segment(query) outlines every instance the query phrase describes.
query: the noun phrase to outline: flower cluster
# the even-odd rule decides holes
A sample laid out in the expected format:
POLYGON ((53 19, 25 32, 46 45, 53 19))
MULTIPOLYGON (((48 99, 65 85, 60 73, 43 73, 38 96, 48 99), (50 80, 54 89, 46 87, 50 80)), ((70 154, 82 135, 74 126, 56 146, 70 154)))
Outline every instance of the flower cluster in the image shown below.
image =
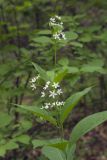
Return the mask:
POLYGON ((48 98, 50 102, 48 103, 44 103, 44 105, 40 108, 43 109, 50 109, 54 107, 58 107, 64 105, 64 102, 62 101, 58 101, 59 96, 63 93, 61 87, 60 89, 60 85, 59 84, 54 82, 52 84, 49 80, 48 83, 47 81, 44 87, 43 88, 43 92, 42 90, 41 95, 42 99, 44 97, 48 98))
POLYGON ((57 16, 55 16, 51 18, 50 19, 49 26, 52 27, 53 31, 53 38, 56 39, 61 40, 62 39, 66 40, 65 33, 63 31, 63 22, 61 21, 61 17, 60 17, 56 15, 57 16))
MULTIPOLYGON (((44 86, 43 85, 40 95, 41 93, 41 98, 43 98, 43 104, 41 108, 42 109, 51 109, 56 107, 60 107, 64 105, 64 102, 63 101, 59 101, 59 99, 62 97, 60 97, 63 93, 63 92, 59 84, 59 83, 48 81, 47 81, 44 86), (48 102, 46 102, 46 99, 48 99, 48 102)), ((35 82, 40 78, 39 74, 37 77, 32 78, 32 80, 30 82, 32 90, 35 90, 36 88, 35 82)))
POLYGON ((50 103, 44 103, 44 106, 41 107, 41 109, 49 109, 57 106, 58 107, 64 105, 64 102, 62 100, 61 102, 57 101, 56 102, 50 103))
POLYGON ((36 88, 36 85, 35 84, 40 77, 40 75, 36 75, 38 76, 32 78, 30 82, 30 86, 32 89, 33 90, 37 89, 36 88))

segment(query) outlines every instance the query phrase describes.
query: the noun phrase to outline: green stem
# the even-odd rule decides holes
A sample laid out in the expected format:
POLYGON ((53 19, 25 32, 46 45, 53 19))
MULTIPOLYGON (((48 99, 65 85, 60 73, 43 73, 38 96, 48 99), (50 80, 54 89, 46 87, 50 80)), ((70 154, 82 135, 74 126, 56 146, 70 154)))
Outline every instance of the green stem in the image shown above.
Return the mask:
MULTIPOLYGON (((60 115, 59 116, 60 129, 60 133, 61 139, 63 142, 64 136, 64 131, 63 124, 60 119, 60 115)), ((61 112, 61 109, 60 110, 61 112)))
POLYGON ((61 131, 61 138, 62 142, 64 138, 64 132, 63 125, 64 124, 60 123, 61 131))
POLYGON ((60 108, 56 110, 58 111, 58 113, 57 120, 59 132, 62 142, 64 138, 64 131, 62 122, 60 120, 60 114, 61 108, 60 108))
POLYGON ((55 39, 54 51, 54 58, 55 64, 56 66, 57 57, 56 53, 57 55, 57 52, 56 41, 55 39))

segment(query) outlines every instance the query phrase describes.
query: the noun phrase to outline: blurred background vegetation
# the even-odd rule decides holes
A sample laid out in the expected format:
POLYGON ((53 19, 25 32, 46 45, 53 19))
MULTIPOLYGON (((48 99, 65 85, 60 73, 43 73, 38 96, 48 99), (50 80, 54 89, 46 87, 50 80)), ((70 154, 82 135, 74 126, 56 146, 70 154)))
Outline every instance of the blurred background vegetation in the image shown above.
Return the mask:
MULTIPOLYGON (((55 72, 52 72, 53 60, 53 47, 51 39, 50 29, 48 24, 49 18, 56 14, 61 16, 64 23, 64 30, 68 40, 58 45, 57 62, 56 70, 58 71, 68 69, 68 73, 62 85, 67 97, 72 92, 78 91, 92 85, 95 87, 92 90, 81 102, 74 110, 65 124, 65 138, 68 138, 73 126, 82 118, 89 114, 101 111, 106 110, 107 106, 107 51, 107 0, 50 0, 0 0, 0 160, 41 160, 45 160, 41 154, 40 149, 35 149, 34 139, 42 137, 57 137, 57 134, 51 126, 47 123, 38 124, 39 120, 30 114, 22 111, 12 104, 25 104, 36 105, 38 98, 38 92, 36 93, 32 92, 29 86, 29 81, 31 77, 37 74, 31 64, 31 62, 35 62, 48 71, 48 75, 52 76, 55 72)), ((106 123, 85 136, 81 140, 78 144, 76 160, 107 160, 107 135, 106 137, 107 132, 106 123)))

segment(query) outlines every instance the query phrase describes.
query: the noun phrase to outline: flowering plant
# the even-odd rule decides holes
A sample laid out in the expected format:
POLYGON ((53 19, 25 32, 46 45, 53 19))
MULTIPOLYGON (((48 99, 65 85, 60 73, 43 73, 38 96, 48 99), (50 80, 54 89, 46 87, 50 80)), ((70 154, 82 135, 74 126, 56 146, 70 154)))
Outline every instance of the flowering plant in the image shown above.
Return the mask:
MULTIPOLYGON (((30 86, 34 92, 36 91, 37 87, 40 87, 39 92, 40 90, 40 96, 41 100, 39 105, 38 103, 38 106, 30 106, 30 107, 22 105, 17 105, 21 108, 31 112, 43 120, 50 122, 53 125, 60 131, 60 134, 58 139, 48 140, 34 140, 33 144, 34 144, 35 147, 43 147, 42 152, 48 159, 53 160, 73 160, 74 158, 74 153, 76 148, 76 144, 79 139, 80 138, 85 134, 106 120, 107 120, 107 111, 97 113, 87 117, 80 121, 74 128, 71 134, 69 141, 65 140, 64 131, 64 123, 66 119, 72 110, 74 108, 84 95, 85 95, 90 91, 92 87, 89 87, 79 92, 77 92, 66 99, 63 96, 63 90, 61 87, 60 83, 63 79, 64 76, 61 75, 57 73, 53 78, 49 77, 49 76, 45 70, 36 64, 34 62, 33 64, 35 68, 38 73, 38 75, 30 80, 30 86), (41 82, 40 80, 42 80, 42 84, 41 82), (53 113, 54 110, 54 115, 53 113)), ((51 29, 54 42, 55 41, 54 46, 55 44, 55 65, 56 63, 56 43, 58 43, 61 39, 66 40, 66 37, 64 32, 63 31, 63 22, 61 21, 61 17, 57 16, 50 18, 49 27, 50 25, 51 29)))
POLYGON ((55 17, 50 18, 49 26, 50 26, 52 30, 53 36, 54 39, 59 40, 63 39, 66 40, 65 33, 63 31, 63 22, 61 21, 61 17, 60 17, 56 15, 57 16, 53 16, 55 17))

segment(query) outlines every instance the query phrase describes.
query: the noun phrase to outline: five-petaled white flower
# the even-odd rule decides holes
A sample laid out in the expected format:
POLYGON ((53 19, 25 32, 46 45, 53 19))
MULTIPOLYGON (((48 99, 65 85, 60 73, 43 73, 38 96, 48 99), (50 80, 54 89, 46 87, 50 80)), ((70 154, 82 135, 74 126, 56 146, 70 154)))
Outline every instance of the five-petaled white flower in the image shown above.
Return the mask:
POLYGON ((31 84, 32 91, 33 90, 37 89, 36 88, 35 84, 31 84))
POLYGON ((46 90, 48 87, 48 85, 45 85, 45 87, 43 87, 43 90, 46 90))
POLYGON ((47 109, 49 108, 50 104, 51 103, 45 103, 45 104, 44 108, 47 109))
POLYGON ((55 98, 56 95, 57 97, 57 92, 56 94, 55 90, 51 91, 49 91, 50 93, 49 97, 55 98))
POLYGON ((41 92, 41 97, 45 97, 45 92, 41 92))
POLYGON ((36 77, 33 77, 30 82, 31 83, 35 83, 36 81, 36 77))
POLYGON ((58 95, 62 94, 62 92, 63 94, 62 89, 58 89, 57 92, 58 95))
POLYGON ((60 87, 59 83, 55 83, 55 81, 52 86, 53 87, 56 89, 60 87))
POLYGON ((52 82, 49 81, 47 81, 46 84, 48 85, 52 82))

